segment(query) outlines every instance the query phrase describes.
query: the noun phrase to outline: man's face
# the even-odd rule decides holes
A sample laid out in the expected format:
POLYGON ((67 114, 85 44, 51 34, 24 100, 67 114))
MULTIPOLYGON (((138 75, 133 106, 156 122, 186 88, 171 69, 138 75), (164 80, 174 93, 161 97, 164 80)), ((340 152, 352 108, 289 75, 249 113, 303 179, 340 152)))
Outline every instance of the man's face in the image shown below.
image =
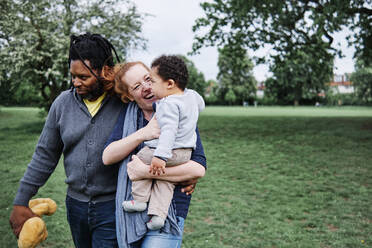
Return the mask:
MULTIPOLYGON (((96 78, 83 63, 79 60, 72 60, 70 64, 70 73, 72 78, 72 82, 75 88, 77 93, 83 98, 90 100, 95 100, 103 94, 103 87, 101 83, 97 82, 96 78)), ((90 67, 90 62, 87 60, 83 61, 90 67)), ((98 75, 97 70, 92 70, 97 75, 98 75)))

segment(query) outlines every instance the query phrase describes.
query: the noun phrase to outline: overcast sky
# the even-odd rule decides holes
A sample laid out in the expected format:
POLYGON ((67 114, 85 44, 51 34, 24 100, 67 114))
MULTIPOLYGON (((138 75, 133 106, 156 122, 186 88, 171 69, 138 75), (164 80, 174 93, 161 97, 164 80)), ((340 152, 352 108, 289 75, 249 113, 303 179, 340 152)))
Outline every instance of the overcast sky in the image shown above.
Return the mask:
MULTIPOLYGON (((130 55, 129 60, 139 60, 149 65, 154 58, 163 54, 181 54, 186 55, 191 49, 194 35, 192 29, 196 19, 205 15, 198 3, 205 1, 193 0, 135 0, 134 2, 137 6, 139 12, 144 13, 151 14, 151 16, 147 16, 144 22, 143 31, 143 35, 148 41, 148 47, 147 51, 133 50, 130 55)), ((217 62, 218 57, 217 48, 202 48, 199 55, 187 56, 193 61, 196 66, 204 75, 206 80, 212 79, 216 79, 218 71, 217 62)), ((354 69, 352 56, 354 52, 354 48, 348 48, 345 39, 346 33, 340 33, 335 36, 334 44, 335 48, 337 43, 341 43, 341 49, 347 57, 340 59, 336 59, 334 73, 341 74, 348 72, 352 72, 354 69)), ((262 65, 254 67, 254 75, 258 81, 262 81, 270 75, 267 65, 262 65)), ((249 51, 250 57, 268 53, 268 50, 262 49, 258 51, 249 51)))

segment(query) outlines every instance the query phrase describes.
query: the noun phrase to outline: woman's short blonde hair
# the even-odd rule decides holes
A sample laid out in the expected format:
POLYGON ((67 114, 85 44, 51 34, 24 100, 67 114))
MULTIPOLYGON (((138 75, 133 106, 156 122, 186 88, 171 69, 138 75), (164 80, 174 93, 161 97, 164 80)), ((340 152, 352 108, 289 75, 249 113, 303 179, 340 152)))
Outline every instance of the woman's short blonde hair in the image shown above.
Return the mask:
POLYGON ((134 61, 136 62, 130 62, 118 64, 117 64, 110 70, 108 67, 105 71, 103 77, 107 80, 114 81, 114 90, 120 97, 123 102, 126 103, 130 101, 133 101, 133 99, 129 92, 127 83, 125 82, 123 78, 126 73, 127 72, 134 66, 139 64, 143 66, 146 70, 150 71, 150 70, 143 62, 139 61, 134 61))

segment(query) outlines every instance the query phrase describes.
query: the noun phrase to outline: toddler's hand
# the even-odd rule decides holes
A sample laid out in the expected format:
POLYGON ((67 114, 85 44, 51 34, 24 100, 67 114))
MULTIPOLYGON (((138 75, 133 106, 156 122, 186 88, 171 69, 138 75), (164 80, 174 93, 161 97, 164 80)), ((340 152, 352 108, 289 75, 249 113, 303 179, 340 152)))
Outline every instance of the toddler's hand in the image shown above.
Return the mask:
POLYGON ((161 173, 165 174, 165 168, 166 162, 163 160, 159 158, 155 157, 153 157, 151 163, 149 172, 153 174, 154 175, 161 175, 161 173))

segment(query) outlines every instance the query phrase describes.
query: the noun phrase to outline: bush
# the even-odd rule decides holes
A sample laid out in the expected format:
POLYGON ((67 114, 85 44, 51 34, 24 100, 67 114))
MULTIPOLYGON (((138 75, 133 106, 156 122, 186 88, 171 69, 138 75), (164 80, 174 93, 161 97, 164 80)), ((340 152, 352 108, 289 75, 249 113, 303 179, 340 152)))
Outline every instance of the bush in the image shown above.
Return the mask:
POLYGON ((358 68, 356 72, 352 73, 351 77, 351 81, 353 82, 356 92, 356 94, 361 101, 363 101, 364 104, 368 105, 372 105, 372 67, 361 67, 363 68, 358 68))
POLYGON ((209 95, 204 97, 204 98, 206 105, 216 105, 218 102, 218 97, 214 94, 213 90, 209 95))
POLYGON ((256 98, 257 104, 259 105, 263 105, 267 106, 276 105, 276 100, 274 98, 267 96, 265 96, 261 98, 256 98))
POLYGON ((15 106, 13 105, 22 106, 38 106, 38 105, 42 100, 41 94, 38 91, 33 85, 26 83, 18 86, 13 89, 3 89, 3 92, 1 92, 0 96, 0 104, 4 105, 5 106, 15 106))
POLYGON ((348 105, 363 105, 367 104, 355 94, 354 93, 350 93, 348 94, 329 94, 326 96, 324 104, 327 105, 333 106, 348 105))

